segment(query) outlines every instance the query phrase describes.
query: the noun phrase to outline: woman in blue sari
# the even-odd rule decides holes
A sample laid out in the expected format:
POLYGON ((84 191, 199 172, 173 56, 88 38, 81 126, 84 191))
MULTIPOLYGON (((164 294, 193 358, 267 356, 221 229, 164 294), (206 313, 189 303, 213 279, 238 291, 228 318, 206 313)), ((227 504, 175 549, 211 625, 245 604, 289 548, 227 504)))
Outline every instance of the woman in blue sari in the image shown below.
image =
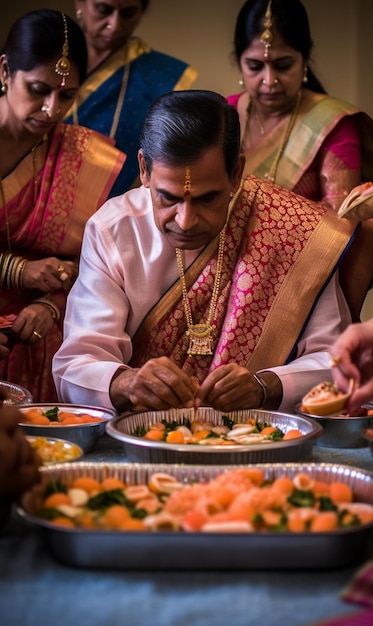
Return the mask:
POLYGON ((138 183, 138 167, 137 156, 140 132, 145 114, 151 103, 162 94, 174 90, 189 89, 197 77, 198 72, 183 61, 150 48, 146 42, 132 35, 149 4, 149 0, 108 0, 98 3, 93 0, 75 0, 76 15, 85 35, 88 51, 88 75, 65 122, 76 124, 97 130, 115 140, 117 147, 128 155, 125 164, 111 191, 111 196, 123 193, 138 183))

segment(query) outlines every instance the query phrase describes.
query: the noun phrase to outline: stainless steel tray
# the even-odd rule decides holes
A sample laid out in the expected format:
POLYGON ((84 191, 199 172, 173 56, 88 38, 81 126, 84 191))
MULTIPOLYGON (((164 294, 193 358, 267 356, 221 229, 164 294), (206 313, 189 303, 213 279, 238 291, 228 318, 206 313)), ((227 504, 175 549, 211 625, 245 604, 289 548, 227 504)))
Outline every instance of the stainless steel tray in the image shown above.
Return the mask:
MULTIPOLYGON (((301 416, 308 416, 313 419, 322 426, 323 432, 317 441, 315 445, 333 448, 353 448, 366 447, 368 444, 362 434, 363 429, 373 426, 373 418, 371 415, 361 416, 345 416, 341 415, 331 416, 323 416, 309 415, 301 411, 300 404, 296 404, 296 413, 301 416)), ((372 408, 372 403, 363 406, 370 409, 372 408)))
POLYGON ((299 429, 303 435, 301 438, 257 444, 228 446, 207 446, 184 444, 172 444, 161 442, 155 442, 131 435, 136 428, 142 425, 146 427, 151 423, 164 419, 171 422, 180 420, 184 417, 192 420, 194 416, 194 409, 188 409, 161 411, 151 411, 120 416, 107 423, 106 431, 111 437, 122 441, 127 460, 149 463, 225 464, 280 462, 300 461, 311 458, 312 449, 315 441, 323 432, 322 426, 309 417, 257 409, 223 412, 207 407, 203 407, 198 410, 199 417, 216 425, 223 424, 222 416, 226 415, 235 422, 250 418, 276 426, 285 431, 292 429, 299 429))
MULTIPOLYGON (((33 490, 24 495, 17 509, 18 513, 29 522, 42 529, 50 552, 58 561, 75 567, 150 570, 204 570, 213 569, 240 570, 299 569, 303 570, 337 568, 354 564, 366 556, 373 525, 325 533, 192 533, 170 532, 139 532, 80 530, 58 527, 34 516, 36 504, 42 487, 37 485, 33 490)), ((84 462, 57 465, 41 469, 43 482, 59 478, 68 481, 80 475, 90 476, 100 480, 108 476, 115 476, 130 484, 143 483, 156 471, 169 473, 185 483, 208 480, 225 470, 220 466, 192 466, 119 463, 90 463, 84 462)), ((269 480, 281 475, 292 477, 299 472, 307 473, 317 480, 328 482, 342 480, 352 487, 357 500, 373 504, 373 473, 341 465, 327 464, 260 464, 269 480)))

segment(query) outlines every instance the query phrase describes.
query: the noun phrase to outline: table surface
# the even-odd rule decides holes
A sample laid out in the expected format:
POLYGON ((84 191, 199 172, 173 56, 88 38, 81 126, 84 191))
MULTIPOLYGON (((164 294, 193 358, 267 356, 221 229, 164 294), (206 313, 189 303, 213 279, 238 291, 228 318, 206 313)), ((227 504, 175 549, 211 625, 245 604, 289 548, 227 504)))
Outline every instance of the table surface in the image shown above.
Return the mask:
MULTIPOLYGON (((80 569, 60 564, 49 553, 40 530, 21 519, 14 510, 0 537, 0 626, 9 626, 13 623, 20 623, 24 626, 64 626, 70 624, 77 626, 138 626, 252 626, 306 626, 325 619, 349 614, 362 608, 342 601, 339 595, 360 566, 320 571, 149 571, 93 570, 80 569)), ((350 465, 373 471, 373 456, 369 448, 334 449, 313 446, 313 461, 350 465)), ((123 448, 120 442, 103 434, 94 450, 83 458, 88 461, 125 461, 123 448)))

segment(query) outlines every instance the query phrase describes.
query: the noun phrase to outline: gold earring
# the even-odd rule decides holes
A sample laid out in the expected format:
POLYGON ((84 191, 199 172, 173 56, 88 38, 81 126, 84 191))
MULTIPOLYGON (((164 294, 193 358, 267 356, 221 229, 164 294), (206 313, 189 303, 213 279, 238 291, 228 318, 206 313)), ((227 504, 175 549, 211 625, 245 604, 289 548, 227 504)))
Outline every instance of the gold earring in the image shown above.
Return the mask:
POLYGON ((305 65, 303 79, 303 83, 307 83, 308 81, 308 75, 307 77, 308 67, 306 66, 305 65))
POLYGON ((8 93, 7 92, 7 86, 4 82, 1 87, 1 92, 4 94, 8 93))

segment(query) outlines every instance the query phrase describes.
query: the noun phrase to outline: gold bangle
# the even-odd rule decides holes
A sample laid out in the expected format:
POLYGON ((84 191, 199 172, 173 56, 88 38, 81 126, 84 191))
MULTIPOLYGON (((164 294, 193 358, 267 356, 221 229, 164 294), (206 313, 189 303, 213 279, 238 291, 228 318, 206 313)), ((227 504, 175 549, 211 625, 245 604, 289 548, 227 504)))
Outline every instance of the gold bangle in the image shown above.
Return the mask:
POLYGON ((39 304, 43 306, 48 309, 51 314, 53 320, 55 321, 59 321, 60 317, 60 313, 56 305, 50 301, 41 298, 36 300, 35 301, 34 299, 33 304, 39 304))

